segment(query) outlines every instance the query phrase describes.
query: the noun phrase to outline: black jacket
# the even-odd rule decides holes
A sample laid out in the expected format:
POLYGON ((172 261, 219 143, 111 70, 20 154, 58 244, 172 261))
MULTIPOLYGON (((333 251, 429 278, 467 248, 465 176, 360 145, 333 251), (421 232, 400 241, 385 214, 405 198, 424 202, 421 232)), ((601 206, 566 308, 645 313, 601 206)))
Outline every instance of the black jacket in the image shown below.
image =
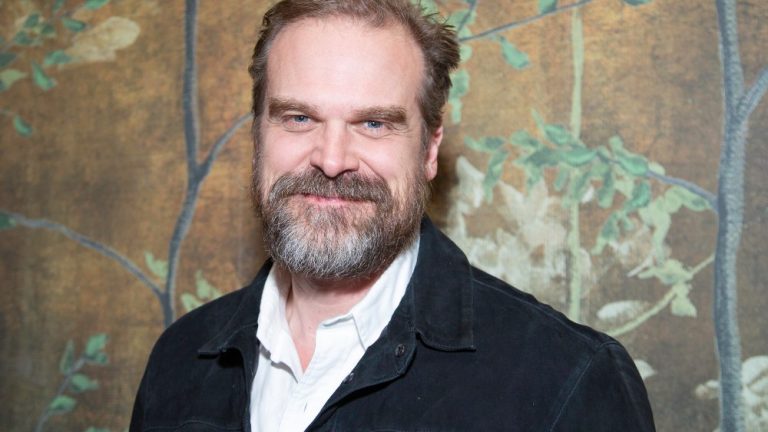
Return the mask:
MULTIPOLYGON (((629 355, 617 341, 592 329, 570 322, 561 314, 507 284, 471 266, 458 248, 425 218, 416 268, 402 301, 379 339, 371 346, 349 376, 342 383, 307 430, 320 431, 654 431, 653 419, 644 385, 629 355)), ((250 431, 249 396, 257 358, 256 327, 262 289, 271 264, 267 263, 250 286, 225 296, 183 316, 162 335, 153 350, 136 399, 130 431, 250 431)))

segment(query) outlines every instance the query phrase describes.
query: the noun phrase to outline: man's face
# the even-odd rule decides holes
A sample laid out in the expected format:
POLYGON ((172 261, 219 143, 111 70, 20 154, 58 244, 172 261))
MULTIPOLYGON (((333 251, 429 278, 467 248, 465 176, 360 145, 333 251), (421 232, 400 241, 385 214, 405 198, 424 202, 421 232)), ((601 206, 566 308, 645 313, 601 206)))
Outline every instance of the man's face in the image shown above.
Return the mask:
POLYGON ((286 26, 275 39, 269 53, 264 114, 260 120, 254 176, 257 202, 265 227, 265 238, 273 258, 292 272, 325 279, 367 277, 386 266, 414 237, 425 205, 428 181, 435 177, 437 166, 437 151, 442 135, 442 128, 430 136, 426 146, 422 144, 422 121, 417 101, 423 78, 423 60, 419 48, 399 25, 376 28, 344 18, 308 19, 286 26))

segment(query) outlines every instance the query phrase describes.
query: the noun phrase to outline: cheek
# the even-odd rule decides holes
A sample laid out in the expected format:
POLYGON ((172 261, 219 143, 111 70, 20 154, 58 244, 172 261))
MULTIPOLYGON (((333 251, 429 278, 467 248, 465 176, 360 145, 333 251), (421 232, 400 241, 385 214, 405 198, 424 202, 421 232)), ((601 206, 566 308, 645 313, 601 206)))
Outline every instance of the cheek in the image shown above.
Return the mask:
POLYGON ((295 171, 302 168, 302 164, 307 164, 309 152, 307 146, 295 137, 275 136, 271 137, 267 136, 264 141, 264 145, 261 152, 262 160, 262 170, 265 175, 279 176, 286 173, 295 171))
POLYGON ((421 152, 417 151, 395 151, 396 149, 389 148, 378 151, 369 153, 365 158, 366 165, 378 176, 385 180, 394 193, 401 193, 405 192, 406 185, 411 178, 415 179, 419 176, 424 176, 424 167, 421 152))

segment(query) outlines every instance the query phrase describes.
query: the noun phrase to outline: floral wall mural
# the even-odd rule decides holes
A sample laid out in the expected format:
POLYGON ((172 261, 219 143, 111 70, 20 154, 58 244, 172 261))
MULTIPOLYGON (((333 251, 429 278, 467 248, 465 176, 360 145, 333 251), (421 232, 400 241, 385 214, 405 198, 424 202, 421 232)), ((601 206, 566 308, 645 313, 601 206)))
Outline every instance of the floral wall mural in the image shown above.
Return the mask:
MULTIPOLYGON (((768 86, 768 3, 745 0, 505 0, 422 0, 423 8, 446 15, 459 32, 463 55, 445 115, 446 135, 430 215, 478 266, 549 303, 573 319, 618 337, 634 356, 648 388, 659 430, 768 431, 768 350, 765 248, 768 238, 766 90, 768 86)), ((162 330, 187 311, 247 283, 265 258, 249 199, 250 141, 250 85, 246 70, 266 1, 205 2, 193 0, 8 0, 0 2, 0 139, 2 143, 0 202, 0 306, 0 340, 6 354, 1 362, 0 430, 126 431, 134 394, 150 348, 162 330)))

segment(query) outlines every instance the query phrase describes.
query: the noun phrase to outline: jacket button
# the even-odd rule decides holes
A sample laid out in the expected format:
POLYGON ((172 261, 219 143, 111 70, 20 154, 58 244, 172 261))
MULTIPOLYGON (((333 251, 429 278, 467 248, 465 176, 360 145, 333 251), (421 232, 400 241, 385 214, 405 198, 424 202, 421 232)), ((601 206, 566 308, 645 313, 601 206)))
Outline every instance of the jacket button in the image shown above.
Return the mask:
POLYGON ((343 380, 342 382, 344 383, 348 383, 351 382, 354 377, 354 372, 352 372, 346 376, 343 380))
POLYGON ((406 350, 404 344, 398 344, 396 348, 395 349, 395 354, 398 358, 399 357, 403 356, 406 350))

